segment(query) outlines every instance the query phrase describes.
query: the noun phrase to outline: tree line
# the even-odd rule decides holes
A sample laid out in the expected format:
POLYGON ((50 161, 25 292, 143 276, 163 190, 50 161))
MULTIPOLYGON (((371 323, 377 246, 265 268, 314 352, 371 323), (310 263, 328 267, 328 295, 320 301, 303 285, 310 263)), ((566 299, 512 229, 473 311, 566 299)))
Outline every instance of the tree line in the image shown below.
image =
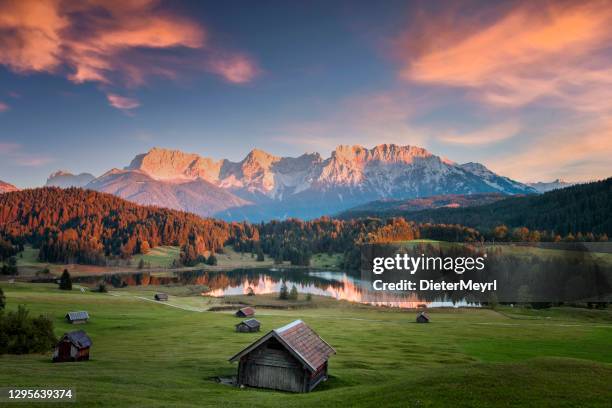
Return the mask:
POLYGON ((343 253, 342 267, 357 270, 360 260, 359 244, 392 242, 401 240, 426 239, 460 242, 472 242, 488 240, 550 241, 561 240, 607 240, 607 234, 572 230, 563 236, 559 233, 496 224, 489 229, 480 229, 451 222, 419 222, 401 217, 374 217, 344 220, 325 217, 307 221, 294 219, 255 224, 202 218, 190 213, 151 206, 141 206, 108 194, 80 189, 40 188, 0 194, 0 260, 6 265, 27 243, 39 249, 40 261, 63 263, 102 264, 113 258, 129 259, 133 254, 144 253, 159 245, 179 246, 181 250, 177 264, 189 266, 203 262, 213 265, 218 261, 215 254, 222 252, 224 246, 231 245, 237 252, 254 254, 262 262, 266 253, 278 263, 289 262, 294 265, 309 265, 312 255, 319 253, 343 253))

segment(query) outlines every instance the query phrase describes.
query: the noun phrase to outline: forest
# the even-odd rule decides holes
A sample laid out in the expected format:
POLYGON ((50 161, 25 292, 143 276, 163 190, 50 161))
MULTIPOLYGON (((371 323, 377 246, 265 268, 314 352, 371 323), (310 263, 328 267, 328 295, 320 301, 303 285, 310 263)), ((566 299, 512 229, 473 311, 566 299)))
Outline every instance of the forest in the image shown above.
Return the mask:
POLYGON ((221 253, 227 244, 240 253, 252 253, 262 260, 264 252, 279 263, 287 261, 294 265, 309 266, 311 255, 319 253, 344 253, 342 267, 356 270, 360 263, 360 244, 422 239, 464 242, 491 240, 506 241, 607 241, 610 226, 612 178, 604 181, 570 188, 534 197, 509 198, 489 205, 453 211, 449 209, 410 213, 410 220, 403 217, 369 217, 344 220, 327 217, 307 221, 294 219, 255 224, 202 218, 190 213, 151 206, 141 206, 108 194, 75 188, 40 188, 0 194, 0 261, 5 261, 3 272, 10 274, 15 255, 27 244, 39 249, 39 260, 48 262, 105 265, 109 259, 129 259, 133 254, 146 253, 152 248, 161 245, 180 246, 181 250, 177 265, 191 266, 204 261, 215 265, 214 253, 221 253))
POLYGON ((558 235, 564 237, 569 234, 573 235, 590 233, 599 236, 612 234, 612 177, 600 181, 572 186, 538 195, 511 197, 486 205, 462 208, 442 208, 411 212, 392 209, 372 212, 369 216, 388 217, 405 217, 417 222, 467 225, 485 233, 502 224, 510 228, 525 227, 531 230, 546 231, 554 236, 558 235))

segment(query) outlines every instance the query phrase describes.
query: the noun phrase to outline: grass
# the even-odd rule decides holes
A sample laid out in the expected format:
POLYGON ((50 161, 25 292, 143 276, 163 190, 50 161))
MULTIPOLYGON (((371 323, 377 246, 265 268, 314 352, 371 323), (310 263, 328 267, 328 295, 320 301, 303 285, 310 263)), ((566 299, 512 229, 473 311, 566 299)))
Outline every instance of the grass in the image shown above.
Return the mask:
POLYGON ((320 253, 312 256, 310 266, 314 268, 325 269, 339 269, 343 260, 343 255, 339 253, 330 254, 324 253, 320 253))
POLYGON ((180 255, 180 248, 177 246, 160 246, 151 249, 146 255, 138 254, 133 256, 131 261, 132 265, 137 266, 141 259, 148 265, 154 268, 161 267, 170 267, 175 259, 178 259, 180 255))
MULTIPOLYGON (((212 377, 234 375, 237 368, 226 359, 262 334, 234 333, 233 326, 238 320, 229 312, 195 312, 141 299, 150 297, 156 288, 128 288, 108 294, 58 291, 55 285, 19 283, 12 284, 0 283, 5 292, 10 310, 25 303, 32 313, 46 313, 54 319, 57 335, 74 328, 62 321, 67 310, 88 310, 92 320, 84 327, 93 339, 92 361, 80 363, 51 364, 50 355, 0 356, 0 386, 59 387, 76 386, 78 406, 181 407, 221 406, 234 407, 372 407, 475 407, 501 406, 506 407, 608 407, 612 396, 612 338, 611 311, 558 308, 545 311, 503 308, 500 312, 489 310, 446 309, 430 310, 432 324, 413 324, 415 312, 373 307, 314 297, 311 307, 289 310, 259 308, 257 314, 264 332, 298 318, 303 319, 338 351, 330 360, 330 379, 310 394, 292 394, 262 390, 235 388, 215 383, 212 377)), ((168 303, 188 306, 225 301, 191 296, 186 292, 175 292, 168 303)), ((270 300, 256 295, 257 302, 270 300)))

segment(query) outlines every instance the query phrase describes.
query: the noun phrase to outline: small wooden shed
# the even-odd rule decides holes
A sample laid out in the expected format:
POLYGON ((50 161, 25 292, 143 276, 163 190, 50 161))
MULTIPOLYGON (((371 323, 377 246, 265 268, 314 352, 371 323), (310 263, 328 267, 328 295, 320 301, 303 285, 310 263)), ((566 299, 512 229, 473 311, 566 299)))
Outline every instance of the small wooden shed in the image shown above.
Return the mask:
POLYGON ((416 322, 419 323, 429 323, 430 321, 430 319, 428 315, 424 312, 420 312, 417 316, 416 318, 416 322))
POLYGON ((247 317, 251 317, 255 315, 255 309, 251 307, 245 307, 240 309, 235 313, 236 318, 237 317, 243 317, 241 318, 247 317))
POLYGON ((167 301, 168 299, 168 294, 164 293, 157 293, 154 295, 154 299, 157 301, 167 301))
POLYGON ((247 386, 280 390, 294 392, 310 392, 320 383, 328 379, 328 360, 331 355, 335 354, 335 350, 301 320, 297 320, 287 325, 271 331, 229 359, 230 363, 239 361, 237 381, 238 386, 247 386))
POLYGON ((236 325, 235 325, 237 333, 238 332, 258 332, 260 329, 261 324, 258 320, 254 319, 249 319, 241 322, 236 325))
POLYGON ((82 329, 64 334, 55 347, 53 354, 53 362, 65 362, 89 360, 89 355, 92 342, 88 335, 82 329))
POLYGON ((84 311, 77 311, 73 312, 68 312, 65 316, 65 318, 69 323, 74 324, 80 324, 87 323, 87 322, 89 318, 88 312, 84 311))

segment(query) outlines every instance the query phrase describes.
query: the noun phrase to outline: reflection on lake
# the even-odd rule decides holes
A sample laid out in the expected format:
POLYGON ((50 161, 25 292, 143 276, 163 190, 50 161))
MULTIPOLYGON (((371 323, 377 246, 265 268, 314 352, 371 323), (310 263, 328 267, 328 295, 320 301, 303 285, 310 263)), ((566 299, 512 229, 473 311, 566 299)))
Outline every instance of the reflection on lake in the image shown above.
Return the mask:
POLYGON ((413 294, 407 297, 391 293, 373 293, 366 290, 359 278, 342 272, 316 271, 305 269, 288 269, 284 270, 270 269, 241 269, 230 271, 210 271, 200 270, 180 272, 169 271, 163 274, 147 273, 149 272, 95 276, 74 277, 75 282, 94 285, 104 282, 115 287, 131 286, 168 285, 195 285, 204 286, 209 289, 202 295, 214 297, 219 297, 235 295, 279 293, 283 282, 290 288, 295 284, 300 294, 310 294, 330 297, 340 300, 383 306, 405 308, 415 308, 420 306, 435 307, 445 307, 474 306, 462 300, 448 301, 433 299, 426 301, 419 299, 413 294))

